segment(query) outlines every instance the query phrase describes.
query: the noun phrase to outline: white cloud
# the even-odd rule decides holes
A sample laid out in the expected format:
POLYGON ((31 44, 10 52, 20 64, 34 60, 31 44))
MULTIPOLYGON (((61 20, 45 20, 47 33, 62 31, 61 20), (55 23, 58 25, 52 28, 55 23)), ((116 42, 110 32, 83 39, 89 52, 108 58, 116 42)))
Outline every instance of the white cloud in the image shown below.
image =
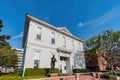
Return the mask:
POLYGON ((78 24, 79 27, 83 25, 83 23, 81 22, 79 23, 78 24))
POLYGON ((21 33, 11 38, 13 41, 13 39, 17 39, 23 37, 23 32, 21 32, 21 33))
POLYGON ((85 24, 80 25, 79 24, 81 24, 81 22, 79 23, 78 24, 78 25, 79 27, 88 25, 92 24, 93 26, 98 27, 114 19, 118 17, 120 17, 120 6, 118 6, 114 8, 110 11, 109 11, 98 18, 84 23, 85 24))

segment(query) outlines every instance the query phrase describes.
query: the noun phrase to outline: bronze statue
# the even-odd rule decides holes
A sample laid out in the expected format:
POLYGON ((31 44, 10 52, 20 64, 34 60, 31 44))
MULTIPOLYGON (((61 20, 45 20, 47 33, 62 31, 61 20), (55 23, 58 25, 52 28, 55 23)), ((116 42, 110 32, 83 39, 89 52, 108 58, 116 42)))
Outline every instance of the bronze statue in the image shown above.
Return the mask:
POLYGON ((53 56, 51 59, 51 73, 54 73, 55 63, 57 61, 54 55, 53 56))

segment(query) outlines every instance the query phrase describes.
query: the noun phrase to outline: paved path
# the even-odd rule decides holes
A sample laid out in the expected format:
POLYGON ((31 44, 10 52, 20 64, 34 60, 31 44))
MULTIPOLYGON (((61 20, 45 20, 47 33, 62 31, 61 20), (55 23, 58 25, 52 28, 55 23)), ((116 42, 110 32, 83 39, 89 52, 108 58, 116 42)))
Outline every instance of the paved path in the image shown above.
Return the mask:
POLYGON ((79 80, 101 80, 98 78, 94 78, 93 76, 87 75, 80 75, 79 78, 79 80))

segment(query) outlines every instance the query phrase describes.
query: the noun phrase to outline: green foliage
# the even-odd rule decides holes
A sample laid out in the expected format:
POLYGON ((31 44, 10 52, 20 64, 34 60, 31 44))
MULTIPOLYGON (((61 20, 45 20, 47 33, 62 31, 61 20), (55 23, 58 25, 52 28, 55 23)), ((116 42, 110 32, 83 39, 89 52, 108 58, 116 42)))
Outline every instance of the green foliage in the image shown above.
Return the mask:
POLYGON ((100 58, 99 59, 103 64, 104 65, 111 68, 113 72, 114 75, 115 73, 114 67, 115 68, 119 66, 120 66, 120 61, 119 63, 120 59, 120 31, 117 31, 115 32, 111 30, 105 30, 107 31, 103 31, 100 35, 99 33, 98 35, 91 38, 85 42, 85 46, 87 51, 86 52, 90 54, 93 54, 97 56, 97 57, 95 58, 101 57, 104 58, 104 61, 102 60, 100 60, 100 58), (104 62, 105 61, 109 62, 107 63, 109 64, 105 64, 104 62), (98 53, 100 54, 96 54, 96 52, 98 53))
MULTIPOLYGON (((25 76, 47 76, 48 74, 49 72, 50 74, 50 68, 27 68, 25 71, 25 76)), ((54 72, 57 73, 60 71, 58 69, 54 69, 54 72)))
POLYGON ((104 74, 100 77, 104 79, 109 79, 109 74, 105 73, 107 74, 104 74))
POLYGON ((45 69, 41 68, 42 69, 34 68, 27 68, 25 71, 25 76, 41 76, 39 75, 44 76, 45 74, 45 69))
POLYGON ((14 73, 12 74, 16 76, 21 76, 21 70, 20 69, 16 69, 14 73))
POLYGON ((0 80, 23 80, 23 78, 22 77, 14 76, 2 76, 1 75, 0 80))
POLYGON ((12 67, 17 64, 18 60, 18 57, 16 53, 15 54, 15 50, 14 52, 11 48, 5 47, 1 48, 0 49, 0 65, 4 67, 12 67))
MULTIPOLYGON (((6 41, 9 40, 11 37, 8 35, 1 35, 0 38, 0 48, 5 47, 10 47, 9 43, 6 41)), ((0 31, 1 33, 1 28, 3 28, 3 24, 1 19, 0 22, 0 31)))
POLYGON ((74 68, 73 73, 82 73, 91 72, 91 70, 87 69, 75 69, 74 68))

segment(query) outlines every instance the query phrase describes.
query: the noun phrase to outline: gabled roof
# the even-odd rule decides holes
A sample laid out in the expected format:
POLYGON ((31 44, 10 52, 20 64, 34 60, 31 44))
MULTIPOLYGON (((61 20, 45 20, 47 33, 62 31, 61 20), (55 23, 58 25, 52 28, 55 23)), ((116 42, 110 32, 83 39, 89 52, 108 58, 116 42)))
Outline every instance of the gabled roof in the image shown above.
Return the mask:
POLYGON ((71 35, 73 34, 65 27, 59 27, 58 29, 62 31, 71 35))
POLYGON ((50 24, 39 19, 28 14, 27 13, 26 17, 24 31, 23 42, 22 46, 23 48, 25 46, 25 42, 27 41, 25 41, 27 37, 29 27, 29 23, 31 20, 39 24, 45 25, 45 26, 54 30, 65 35, 77 40, 83 42, 83 40, 73 35, 72 34, 68 29, 64 27, 60 28, 56 28, 56 27, 50 24))

